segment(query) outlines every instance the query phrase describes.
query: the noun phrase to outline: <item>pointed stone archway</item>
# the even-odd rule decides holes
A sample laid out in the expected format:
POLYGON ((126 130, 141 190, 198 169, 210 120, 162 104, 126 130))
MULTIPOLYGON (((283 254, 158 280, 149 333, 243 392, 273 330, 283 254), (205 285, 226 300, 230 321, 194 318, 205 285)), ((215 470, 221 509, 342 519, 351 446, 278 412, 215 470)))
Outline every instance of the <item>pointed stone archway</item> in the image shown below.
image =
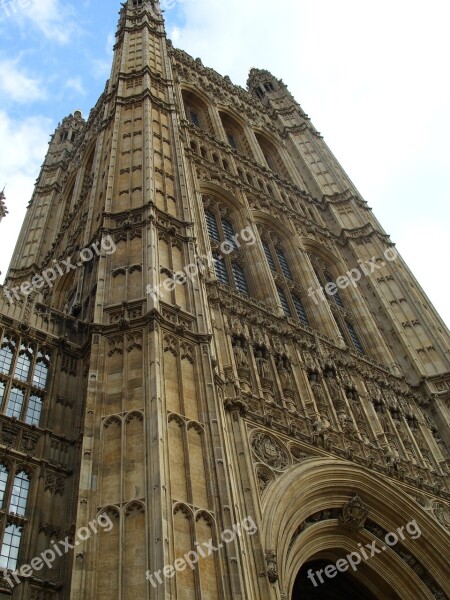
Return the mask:
POLYGON ((396 486, 394 481, 377 476, 368 469, 351 463, 329 458, 313 458, 293 467, 268 488, 263 499, 263 542, 267 553, 273 550, 276 555, 276 572, 271 597, 286 600, 325 600, 342 597, 351 600, 352 596, 343 595, 352 587, 360 592, 357 600, 408 600, 419 597, 424 600, 434 600, 442 592, 450 595, 450 584, 447 577, 447 563, 448 535, 444 528, 427 513, 411 498, 396 486), (351 553, 375 542, 378 548, 386 547, 381 552, 362 560, 354 571, 339 573, 333 578, 322 576, 324 583, 314 587, 304 575, 322 569, 351 553), (349 531, 341 527, 337 515, 356 493, 361 497, 368 509, 368 524, 356 531, 349 531), (403 529, 404 539, 391 547, 383 544, 385 535, 414 521, 418 525, 413 538, 403 529))

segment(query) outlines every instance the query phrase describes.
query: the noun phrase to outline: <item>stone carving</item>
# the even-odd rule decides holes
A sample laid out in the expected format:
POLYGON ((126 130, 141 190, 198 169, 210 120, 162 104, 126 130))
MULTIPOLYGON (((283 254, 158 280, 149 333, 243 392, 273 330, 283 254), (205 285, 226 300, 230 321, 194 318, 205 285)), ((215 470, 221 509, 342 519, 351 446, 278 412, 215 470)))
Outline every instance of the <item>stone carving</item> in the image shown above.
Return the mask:
POLYGON ((268 360, 263 356, 263 352, 261 351, 257 351, 256 356, 256 362, 259 374, 262 379, 270 379, 270 371, 268 363, 268 360))
POLYGON ((273 474, 268 468, 262 467, 257 468, 257 477, 260 494, 262 494, 269 485, 274 478, 273 474))
POLYGON ((281 385, 283 390, 293 390, 293 385, 292 374, 289 367, 287 360, 280 358, 277 364, 278 375, 279 375, 281 385))
POLYGON ((245 349, 244 349, 242 340, 240 338, 236 338, 233 346, 233 350, 235 358, 236 365, 238 369, 242 368, 243 369, 248 369, 249 366, 248 359, 245 349))
POLYGON ((49 470, 47 470, 45 474, 45 480, 44 487, 45 491, 49 490, 53 493, 61 495, 64 495, 65 487, 65 480, 64 476, 49 470))
POLYGON ((320 410, 324 410, 327 408, 327 404, 323 390, 322 386, 317 380, 315 374, 314 377, 311 381, 311 386, 316 402, 317 406, 320 410))
POLYGON ((338 402, 338 401, 342 400, 340 387, 335 378, 332 371, 327 371, 325 375, 326 379, 326 384, 330 395, 334 403, 338 402))
POLYGON ((11 448, 15 446, 17 441, 17 438, 19 434, 19 428, 17 425, 4 423, 2 429, 0 437, 0 442, 4 445, 11 448))
POLYGON ((288 453, 280 444, 280 443, 267 434, 261 433, 254 436, 252 442, 252 447, 257 457, 266 464, 276 469, 283 470, 289 466, 289 457, 288 453))
POLYGON ((450 508, 446 505, 440 502, 436 502, 433 506, 432 510, 433 514, 438 521, 448 530, 450 530, 450 508))
POLYGON ((279 577, 277 565, 277 558, 276 553, 272 550, 268 550, 265 555, 266 562, 267 566, 267 574, 268 578, 271 583, 276 583, 279 577))
POLYGON ((29 432, 23 431, 20 444, 20 449, 30 456, 35 454, 36 447, 40 438, 40 434, 29 432))
POLYGON ((339 522, 341 527, 352 532, 356 532, 363 528, 369 513, 368 509, 359 496, 355 495, 344 505, 342 514, 339 518, 339 522))

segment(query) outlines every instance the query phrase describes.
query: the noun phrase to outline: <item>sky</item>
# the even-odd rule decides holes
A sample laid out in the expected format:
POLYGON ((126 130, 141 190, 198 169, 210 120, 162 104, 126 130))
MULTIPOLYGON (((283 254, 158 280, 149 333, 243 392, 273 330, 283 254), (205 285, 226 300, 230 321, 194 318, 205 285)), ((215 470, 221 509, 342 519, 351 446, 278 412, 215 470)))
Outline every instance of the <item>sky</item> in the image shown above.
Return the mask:
MULTIPOLYGON (((413 0, 380 0, 370 3, 353 0, 223 0, 163 0, 168 36, 179 47, 244 88, 250 67, 266 68, 286 83, 376 215, 447 324, 450 324, 450 287, 445 261, 450 259, 450 195, 447 180, 450 164, 450 83, 448 62, 450 55, 450 4, 445 0, 430 0, 426 3, 413 0)), ((109 76, 120 0, 0 0, 0 189, 6 184, 8 214, 0 225, 0 281, 3 281, 35 182, 44 159, 50 135, 63 117, 79 108, 86 117, 100 95, 109 76)))

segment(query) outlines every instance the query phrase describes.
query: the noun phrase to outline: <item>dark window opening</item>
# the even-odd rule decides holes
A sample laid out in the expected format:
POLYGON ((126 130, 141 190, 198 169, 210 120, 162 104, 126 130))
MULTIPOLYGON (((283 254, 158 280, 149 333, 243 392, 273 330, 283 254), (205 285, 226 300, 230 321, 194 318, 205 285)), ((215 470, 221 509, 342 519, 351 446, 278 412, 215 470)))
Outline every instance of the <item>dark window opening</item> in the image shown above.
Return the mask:
POLYGON ((201 127, 199 115, 195 112, 191 110, 189 114, 190 114, 190 119, 193 124, 197 127, 199 128, 201 127))
POLYGON ((205 210, 205 215, 208 232, 209 236, 214 240, 219 242, 220 238, 219 231, 216 218, 214 214, 209 210, 205 210))
POLYGON ((213 253, 213 258, 215 273, 219 282, 225 285, 229 285, 229 279, 228 274, 224 260, 221 255, 217 253, 213 253))
POLYGON ((235 139, 232 133, 227 132, 227 137, 229 145, 233 148, 237 150, 237 144, 235 139))
POLYGON ((244 271, 241 266, 236 263, 232 263, 232 268, 236 289, 240 292, 248 296, 249 294, 249 290, 246 278, 244 271))

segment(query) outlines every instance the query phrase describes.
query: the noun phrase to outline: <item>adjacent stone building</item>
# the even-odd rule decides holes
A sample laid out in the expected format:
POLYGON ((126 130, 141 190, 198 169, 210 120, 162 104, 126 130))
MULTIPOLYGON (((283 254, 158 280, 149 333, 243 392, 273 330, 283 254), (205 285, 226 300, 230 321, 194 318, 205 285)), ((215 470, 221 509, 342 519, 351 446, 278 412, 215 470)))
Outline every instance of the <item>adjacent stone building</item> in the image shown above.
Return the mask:
POLYGON ((175 600, 446 599, 450 593, 448 574, 450 333, 386 234, 286 85, 264 70, 251 69, 247 92, 171 45, 166 36, 161 10, 154 0, 130 0, 121 6, 111 78, 87 121, 78 110, 63 120, 53 135, 0 297, 0 498, 0 567, 4 569, 0 598, 43 600, 175 600), (308 576, 366 547, 358 568, 313 579, 308 576), (48 566, 20 568, 64 540, 68 543, 48 566), (174 562, 194 550, 201 554, 195 570, 174 562), (88 525, 104 513, 113 526, 86 534, 88 525), (395 531, 398 541, 389 548, 385 536, 395 531), (386 549, 370 556, 373 544, 386 549))
POLYGON ((6 201, 6 197, 3 189, 3 191, 0 192, 0 222, 4 216, 5 217, 8 212, 5 201, 6 201))

